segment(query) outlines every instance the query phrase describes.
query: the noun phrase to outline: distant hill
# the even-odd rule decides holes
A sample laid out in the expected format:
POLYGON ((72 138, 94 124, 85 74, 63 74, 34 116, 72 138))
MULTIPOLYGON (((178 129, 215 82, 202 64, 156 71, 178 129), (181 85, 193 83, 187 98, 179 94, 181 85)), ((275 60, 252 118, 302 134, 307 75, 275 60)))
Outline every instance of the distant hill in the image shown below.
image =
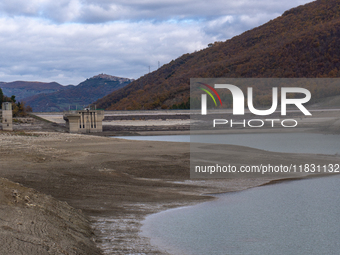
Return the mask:
MULTIPOLYGON (((206 49, 190 54, 186 54, 174 60, 155 71, 140 78, 127 86, 104 97, 96 102, 98 107, 110 110, 119 109, 165 109, 185 105, 189 97, 189 90, 190 78, 230 77, 234 78, 245 77, 278 77, 282 78, 295 77, 340 77, 340 0, 318 0, 308 4, 291 9, 285 12, 281 16, 262 25, 224 42, 216 42, 206 49)), ((314 88, 313 97, 323 97, 334 95, 340 91, 335 89, 314 88)))
POLYGON ((18 81, 17 81, 13 81, 15 82, 0 82, 0 88, 2 88, 4 95, 9 96, 15 95, 17 100, 20 101, 24 98, 32 96, 43 93, 50 93, 63 90, 67 90, 71 86, 63 86, 58 83, 54 82, 47 83, 41 82, 18 81))
POLYGON ((21 99, 27 104, 31 106, 34 112, 51 112, 55 111, 57 112, 61 111, 68 110, 71 105, 72 110, 73 109, 81 107, 86 106, 92 103, 106 95, 112 92, 129 84, 133 80, 126 78, 122 78, 108 75, 104 74, 101 74, 88 79, 76 86, 73 86, 65 90, 61 90, 51 93, 44 93, 21 99))

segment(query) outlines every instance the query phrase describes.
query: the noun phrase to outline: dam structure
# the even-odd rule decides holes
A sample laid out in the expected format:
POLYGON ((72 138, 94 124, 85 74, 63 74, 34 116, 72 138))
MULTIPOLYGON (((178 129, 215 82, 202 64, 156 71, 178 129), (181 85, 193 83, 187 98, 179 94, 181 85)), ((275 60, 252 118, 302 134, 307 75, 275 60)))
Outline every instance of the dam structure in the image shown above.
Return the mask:
POLYGON ((102 126, 102 122, 104 118, 104 111, 102 110, 92 110, 88 108, 83 109, 85 110, 76 110, 64 112, 63 117, 63 118, 66 122, 66 126, 69 130, 70 133, 89 133, 102 132, 103 130, 102 126))
POLYGON ((5 131, 13 131, 13 116, 12 107, 12 103, 8 102, 4 102, 3 104, 2 102, 2 108, 0 111, 0 115, 2 130, 5 131))

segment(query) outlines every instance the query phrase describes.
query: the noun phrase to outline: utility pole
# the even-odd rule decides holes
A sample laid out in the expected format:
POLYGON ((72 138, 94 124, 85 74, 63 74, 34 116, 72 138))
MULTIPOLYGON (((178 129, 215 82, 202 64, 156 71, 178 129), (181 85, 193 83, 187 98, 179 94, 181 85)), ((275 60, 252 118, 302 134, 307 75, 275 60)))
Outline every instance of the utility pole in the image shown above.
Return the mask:
POLYGON ((150 64, 149 66, 149 74, 150 72, 150 64))

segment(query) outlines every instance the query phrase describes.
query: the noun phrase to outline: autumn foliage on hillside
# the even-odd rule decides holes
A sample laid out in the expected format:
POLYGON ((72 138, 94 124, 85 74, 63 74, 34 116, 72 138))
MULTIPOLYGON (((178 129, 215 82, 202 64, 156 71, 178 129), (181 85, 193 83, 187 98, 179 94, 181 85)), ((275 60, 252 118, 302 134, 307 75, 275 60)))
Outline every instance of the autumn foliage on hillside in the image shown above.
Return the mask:
MULTIPOLYGON (((224 42, 216 42, 210 47, 195 53, 183 55, 155 71, 140 78, 127 86, 112 93, 97 101, 98 107, 110 110, 155 109, 167 109, 175 106, 188 104, 190 78, 228 77, 233 78, 263 78, 267 77, 278 78, 288 78, 307 77, 311 78, 330 77, 340 77, 340 0, 319 0, 287 11, 283 15, 259 27, 253 29, 224 42)), ((340 94, 340 89, 331 87, 328 91, 322 88, 314 88, 314 97, 322 97, 331 95, 340 94)), ((270 95, 272 89, 263 90, 262 96, 270 95)))

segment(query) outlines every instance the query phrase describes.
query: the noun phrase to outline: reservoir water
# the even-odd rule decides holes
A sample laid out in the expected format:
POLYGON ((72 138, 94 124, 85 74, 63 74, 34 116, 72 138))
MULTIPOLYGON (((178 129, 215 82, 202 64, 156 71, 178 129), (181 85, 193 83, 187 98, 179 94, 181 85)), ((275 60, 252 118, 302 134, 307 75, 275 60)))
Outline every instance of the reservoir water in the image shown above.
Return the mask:
POLYGON ((304 255, 339 254, 340 248, 340 223, 339 219, 340 213, 340 177, 328 177, 323 178, 295 181, 274 185, 259 187, 240 192, 218 195, 218 200, 203 203, 195 206, 172 209, 147 217, 142 228, 142 234, 151 238, 151 243, 172 254, 203 255, 209 254, 254 255, 267 255, 279 254, 304 255))
MULTIPOLYGON (((193 206, 173 209, 148 216, 143 223, 142 234, 150 238, 152 244, 172 254, 201 255, 199 254, 262 255, 282 254, 301 255, 340 254, 340 195, 340 176, 329 177, 295 181, 250 189, 245 191, 215 195, 218 199, 193 206)), ((300 133, 273 134, 244 134, 210 135, 200 136, 199 138, 191 136, 191 142, 199 140, 204 143, 231 144, 278 152, 328 154, 340 154, 340 135, 332 135, 300 133)), ((190 135, 184 136, 121 137, 126 139, 181 142, 190 142, 190 135)))
POLYGON ((164 141, 175 142, 196 142, 220 144, 225 144, 245 146, 253 148, 276 152, 297 153, 327 154, 329 155, 340 154, 340 135, 324 134, 300 133, 272 133, 260 134, 252 133, 250 134, 234 134, 212 135, 178 135, 156 136, 136 136, 114 137, 117 138, 122 138, 132 140, 164 141))

